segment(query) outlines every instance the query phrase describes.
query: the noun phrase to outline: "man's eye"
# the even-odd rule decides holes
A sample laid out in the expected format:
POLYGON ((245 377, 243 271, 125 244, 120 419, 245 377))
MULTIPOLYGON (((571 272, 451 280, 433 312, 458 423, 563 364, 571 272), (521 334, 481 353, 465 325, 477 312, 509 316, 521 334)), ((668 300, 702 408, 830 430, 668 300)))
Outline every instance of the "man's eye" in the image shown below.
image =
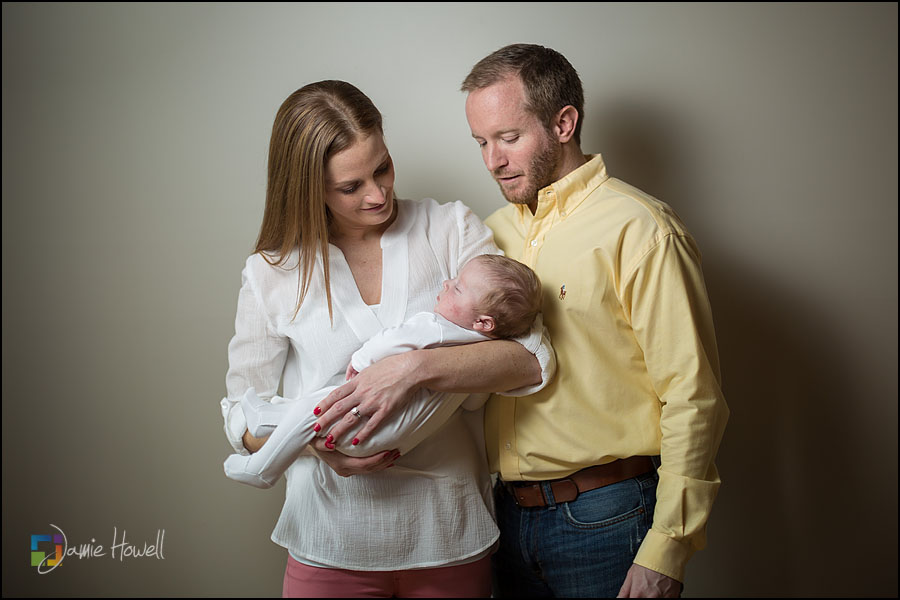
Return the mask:
POLYGON ((519 136, 516 136, 508 138, 503 138, 503 141, 507 143, 515 143, 519 138, 519 136))

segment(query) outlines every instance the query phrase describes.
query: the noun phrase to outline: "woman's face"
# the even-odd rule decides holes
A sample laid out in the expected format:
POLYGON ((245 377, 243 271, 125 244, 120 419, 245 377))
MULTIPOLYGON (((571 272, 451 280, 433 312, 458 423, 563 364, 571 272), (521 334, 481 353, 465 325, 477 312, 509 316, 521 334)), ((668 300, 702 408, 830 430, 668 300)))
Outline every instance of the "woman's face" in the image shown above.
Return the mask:
POLYGON ((364 232, 389 224, 394 211, 393 193, 394 173, 392 159, 380 133, 374 132, 333 156, 327 162, 325 172, 325 201, 332 214, 332 233, 339 236, 364 232))

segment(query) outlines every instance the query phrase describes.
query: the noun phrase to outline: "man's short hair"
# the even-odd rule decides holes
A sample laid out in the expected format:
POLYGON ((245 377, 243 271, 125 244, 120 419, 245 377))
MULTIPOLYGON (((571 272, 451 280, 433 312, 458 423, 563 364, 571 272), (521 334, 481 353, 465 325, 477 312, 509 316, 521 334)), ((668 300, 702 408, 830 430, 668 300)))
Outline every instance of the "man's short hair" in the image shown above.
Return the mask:
POLYGON ((467 93, 488 87, 512 75, 518 75, 525 89, 528 110, 537 117, 548 130, 553 117, 564 107, 570 105, 576 109, 579 116, 574 133, 575 142, 580 145, 580 135, 584 117, 584 95, 582 83, 576 71, 565 57, 555 50, 534 44, 513 44, 500 49, 484 58, 475 65, 462 84, 461 91, 467 93))
POLYGON ((472 258, 483 267, 491 288, 490 292, 478 302, 477 312, 494 317, 495 327, 488 336, 498 339, 518 337, 528 333, 541 307, 541 284, 539 278, 528 266, 505 256, 485 254, 472 258))

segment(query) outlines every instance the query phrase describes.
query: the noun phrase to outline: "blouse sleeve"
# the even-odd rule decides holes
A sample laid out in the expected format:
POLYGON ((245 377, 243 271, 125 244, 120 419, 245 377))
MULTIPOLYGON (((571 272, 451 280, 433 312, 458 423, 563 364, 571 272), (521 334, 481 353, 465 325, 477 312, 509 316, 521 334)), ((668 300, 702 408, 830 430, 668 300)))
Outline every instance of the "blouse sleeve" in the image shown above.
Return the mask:
POLYGON ((268 316, 252 276, 251 264, 249 260, 242 273, 242 286, 239 293, 235 325, 235 333, 228 346, 229 367, 226 376, 227 396, 221 400, 225 434, 237 453, 248 454, 242 443, 242 438, 246 428, 246 421, 239 402, 249 387, 255 388, 260 398, 269 399, 276 395, 283 371, 290 341, 277 333, 268 316))

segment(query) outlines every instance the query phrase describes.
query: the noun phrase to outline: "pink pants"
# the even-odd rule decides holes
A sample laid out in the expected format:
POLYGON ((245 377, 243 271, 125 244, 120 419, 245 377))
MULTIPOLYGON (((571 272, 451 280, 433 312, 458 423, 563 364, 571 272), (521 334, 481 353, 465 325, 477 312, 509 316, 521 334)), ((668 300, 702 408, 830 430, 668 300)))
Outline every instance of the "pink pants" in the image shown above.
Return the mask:
POLYGON ((359 571, 314 567, 303 564, 289 556, 283 586, 283 598, 308 598, 387 597, 430 598, 491 597, 490 555, 477 561, 457 566, 394 571, 359 571))

